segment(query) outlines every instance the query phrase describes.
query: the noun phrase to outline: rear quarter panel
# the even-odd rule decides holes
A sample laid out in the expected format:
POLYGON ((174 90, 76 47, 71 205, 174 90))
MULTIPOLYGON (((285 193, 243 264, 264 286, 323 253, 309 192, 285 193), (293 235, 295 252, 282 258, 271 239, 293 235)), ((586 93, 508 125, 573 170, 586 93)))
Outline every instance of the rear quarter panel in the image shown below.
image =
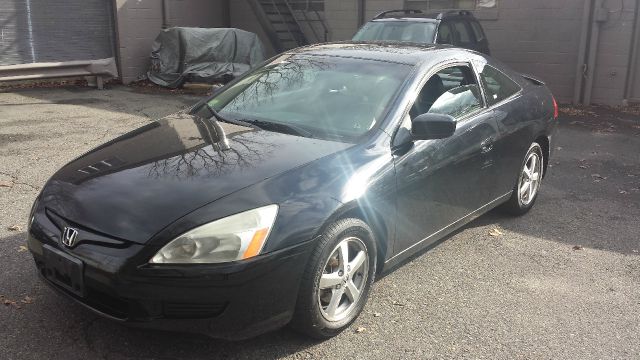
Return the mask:
POLYGON ((521 87, 521 91, 506 101, 495 105, 494 110, 495 117, 500 133, 499 138, 496 142, 496 149, 500 164, 498 168, 505 175, 500 177, 500 189, 505 193, 511 190, 516 182, 520 167, 527 150, 534 141, 542 136, 550 140, 555 126, 552 94, 544 84, 535 84, 531 81, 526 79, 518 72, 497 61, 489 60, 488 64, 502 71, 521 87))

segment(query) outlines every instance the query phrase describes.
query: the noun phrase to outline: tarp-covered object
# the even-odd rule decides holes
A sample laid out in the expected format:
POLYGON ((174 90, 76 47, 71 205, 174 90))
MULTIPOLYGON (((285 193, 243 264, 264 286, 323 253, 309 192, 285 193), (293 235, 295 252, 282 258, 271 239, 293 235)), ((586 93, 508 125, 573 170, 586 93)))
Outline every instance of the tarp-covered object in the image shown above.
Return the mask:
POLYGON ((185 82, 205 82, 210 83, 229 80, 247 71, 252 67, 264 60, 264 52, 262 44, 256 34, 238 29, 230 28, 198 28, 174 27, 162 31, 155 40, 151 54, 151 67, 147 74, 149 80, 159 85, 174 88, 181 86, 185 82))

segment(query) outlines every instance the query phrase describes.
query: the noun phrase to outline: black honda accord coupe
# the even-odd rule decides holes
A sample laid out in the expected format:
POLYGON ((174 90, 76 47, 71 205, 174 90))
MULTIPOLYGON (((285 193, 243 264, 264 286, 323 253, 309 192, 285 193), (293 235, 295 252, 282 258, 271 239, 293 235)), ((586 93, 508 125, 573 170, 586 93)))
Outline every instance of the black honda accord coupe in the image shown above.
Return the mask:
POLYGON ((351 42, 314 45, 281 54, 215 92, 189 110, 155 121, 106 143, 71 161, 51 177, 34 203, 30 216, 28 244, 41 278, 53 288, 104 317, 137 326, 205 333, 218 338, 241 339, 289 324, 297 330, 319 339, 334 336, 352 323, 364 307, 375 277, 419 252, 480 215, 498 206, 512 214, 524 214, 533 206, 549 161, 552 135, 556 126, 557 104, 542 81, 516 72, 480 53, 446 46, 351 42))

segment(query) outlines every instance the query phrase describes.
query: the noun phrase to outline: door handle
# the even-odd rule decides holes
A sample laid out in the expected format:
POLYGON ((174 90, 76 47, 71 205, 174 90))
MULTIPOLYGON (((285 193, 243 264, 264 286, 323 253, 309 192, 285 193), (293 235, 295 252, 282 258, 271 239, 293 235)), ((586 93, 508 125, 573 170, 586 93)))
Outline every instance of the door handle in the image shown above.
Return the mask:
POLYGON ((481 153, 485 154, 490 152, 493 148, 494 146, 494 139, 492 138, 486 138, 481 144, 481 153))

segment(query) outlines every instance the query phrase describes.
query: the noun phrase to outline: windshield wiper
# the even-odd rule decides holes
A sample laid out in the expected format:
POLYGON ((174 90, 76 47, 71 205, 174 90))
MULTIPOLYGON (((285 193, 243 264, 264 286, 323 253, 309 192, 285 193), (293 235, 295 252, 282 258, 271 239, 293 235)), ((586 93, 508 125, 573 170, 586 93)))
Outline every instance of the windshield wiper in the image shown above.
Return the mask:
POLYGON ((219 121, 244 126, 251 126, 266 130, 271 130, 310 138, 314 138, 313 134, 309 131, 298 126, 290 124, 279 123, 253 119, 243 119, 239 120, 233 119, 233 120, 226 118, 221 115, 208 103, 205 104, 210 113, 219 121))
POLYGON ((206 106, 210 113, 219 121, 237 125, 244 126, 250 126, 249 122, 244 121, 240 120, 234 120, 228 119, 219 114, 209 103, 206 103, 206 106))
POLYGON ((313 133, 297 125, 266 121, 254 119, 242 119, 241 121, 255 126, 265 130, 270 130, 278 132, 287 133, 293 135, 301 136, 310 138, 314 138, 313 133))

